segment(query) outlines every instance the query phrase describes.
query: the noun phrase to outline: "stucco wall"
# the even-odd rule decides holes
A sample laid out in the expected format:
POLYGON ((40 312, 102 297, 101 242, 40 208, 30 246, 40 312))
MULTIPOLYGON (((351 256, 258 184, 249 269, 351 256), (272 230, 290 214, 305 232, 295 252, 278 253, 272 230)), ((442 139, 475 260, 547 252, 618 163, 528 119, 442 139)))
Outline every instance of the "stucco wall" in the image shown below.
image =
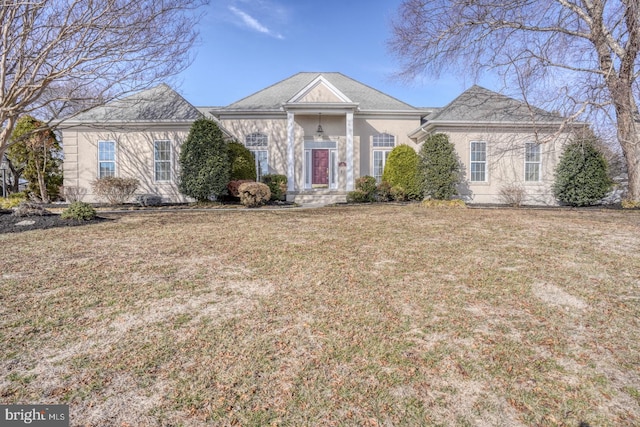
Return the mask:
POLYGON ((87 192, 82 201, 91 202, 103 202, 94 195, 91 183, 98 177, 98 141, 114 141, 116 149, 116 176, 126 178, 136 178, 141 182, 137 194, 148 193, 160 195, 164 201, 179 202, 187 200, 178 190, 177 184, 178 174, 178 162, 180 147, 188 135, 189 127, 184 125, 179 127, 157 127, 142 129, 120 129, 108 131, 101 131, 89 129, 71 129, 63 130, 63 139, 65 156, 64 167, 64 187, 79 187, 87 192), (171 180, 167 182, 157 182, 154 178, 154 144, 156 140, 171 140, 171 180))

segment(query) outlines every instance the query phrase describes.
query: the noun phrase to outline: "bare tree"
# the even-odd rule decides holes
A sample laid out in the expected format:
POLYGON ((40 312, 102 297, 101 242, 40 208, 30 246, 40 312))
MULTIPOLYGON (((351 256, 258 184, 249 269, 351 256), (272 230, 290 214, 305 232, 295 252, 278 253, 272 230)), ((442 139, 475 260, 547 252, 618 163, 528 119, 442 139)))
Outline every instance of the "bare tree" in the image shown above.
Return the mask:
POLYGON ((82 111, 134 91, 153 85, 183 70, 190 62, 189 51, 198 36, 194 29, 199 18, 197 11, 207 0, 12 0, 0 0, 0 127, 0 157, 11 143, 11 134, 19 117, 29 114, 51 121, 69 113, 82 111))
POLYGON ((570 119, 590 117, 608 120, 614 127, 625 159, 629 177, 628 198, 640 202, 640 117, 638 113, 640 86, 638 79, 640 40, 640 0, 406 0, 400 5, 398 17, 392 22, 393 32, 390 47, 403 62, 401 76, 411 78, 426 72, 436 76, 447 70, 476 77, 486 70, 497 71, 508 82, 522 88, 533 99, 553 99, 570 119))

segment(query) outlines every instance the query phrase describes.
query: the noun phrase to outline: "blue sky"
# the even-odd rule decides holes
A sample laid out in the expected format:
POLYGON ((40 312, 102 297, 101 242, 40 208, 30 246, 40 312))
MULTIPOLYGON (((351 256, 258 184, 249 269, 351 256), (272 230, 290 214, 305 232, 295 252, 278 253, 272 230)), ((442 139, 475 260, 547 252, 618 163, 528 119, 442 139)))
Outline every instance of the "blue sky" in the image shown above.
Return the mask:
MULTIPOLYGON (((177 77, 177 88, 186 99, 196 106, 225 106, 301 71, 339 72, 417 107, 443 106, 475 82, 458 76, 442 77, 436 80, 427 76, 407 85, 393 77, 399 66, 386 44, 390 36, 390 22, 402 0, 212 0, 200 24, 201 41, 194 49, 195 59, 191 66, 177 77)), ((484 86, 496 90, 490 84, 480 81, 484 86)))

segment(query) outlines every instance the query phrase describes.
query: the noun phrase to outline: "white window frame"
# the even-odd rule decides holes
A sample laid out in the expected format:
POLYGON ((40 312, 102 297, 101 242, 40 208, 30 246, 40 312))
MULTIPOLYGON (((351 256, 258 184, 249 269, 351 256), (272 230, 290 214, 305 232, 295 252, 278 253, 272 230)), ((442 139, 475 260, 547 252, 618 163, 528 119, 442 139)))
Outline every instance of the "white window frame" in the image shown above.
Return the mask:
POLYGON ((154 160, 154 182, 170 182, 172 177, 172 162, 173 158, 172 151, 172 144, 170 140, 154 140, 153 144, 154 160), (158 160, 158 143, 164 143, 168 144, 167 149, 162 151, 168 151, 169 158, 158 160), (159 172, 157 167, 161 164, 165 164, 169 168, 165 171, 162 172, 168 172, 168 177, 165 179, 158 179, 159 172))
POLYGON ((542 178, 542 155, 541 144, 533 142, 526 142, 525 145, 524 168, 524 182, 540 182, 542 178), (532 175, 530 172, 530 168, 533 168, 534 174, 534 179, 529 179, 532 175), (535 152, 531 153, 530 149, 535 147, 535 152), (531 155, 534 155, 533 160, 531 160, 531 155))
POLYGON ((245 136, 245 146, 250 150, 254 157, 256 172, 256 181, 260 182, 263 175, 269 174, 269 166, 268 159, 269 161, 268 148, 268 135, 260 132, 255 132, 245 136), (264 154, 264 160, 265 166, 263 169, 260 164, 260 159, 264 154))
POLYGON ((109 177, 115 177, 117 174, 116 168, 117 148, 115 140, 99 140, 97 150, 97 175, 98 179, 109 177), (114 149, 110 150, 113 154, 113 158, 109 159, 103 160, 102 155, 103 152, 102 147, 103 144, 111 144, 114 149), (113 166, 111 174, 103 174, 101 164, 112 164, 113 166))
POLYGON ((470 141, 469 148, 469 181, 472 182, 482 183, 483 182, 488 182, 487 153, 487 141, 470 141), (484 148, 483 152, 484 154, 483 159, 479 160, 473 154, 482 152, 473 149, 478 144, 482 144, 484 148), (474 170, 474 165, 482 166, 483 179, 476 179, 476 174, 480 173, 474 170))
POLYGON ((378 134, 372 136, 372 175, 376 180, 377 183, 382 182, 382 178, 388 157, 389 153, 396 145, 396 136, 385 132, 378 134), (376 168, 376 153, 380 153, 382 164, 379 172, 376 168))

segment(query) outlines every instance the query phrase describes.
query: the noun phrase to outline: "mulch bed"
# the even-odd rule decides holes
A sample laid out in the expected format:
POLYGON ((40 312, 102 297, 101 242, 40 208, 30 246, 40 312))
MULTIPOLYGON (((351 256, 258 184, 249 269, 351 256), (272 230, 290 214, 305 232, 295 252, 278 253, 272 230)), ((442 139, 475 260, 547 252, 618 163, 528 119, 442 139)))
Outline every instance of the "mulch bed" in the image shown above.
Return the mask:
POLYGON ((88 225, 106 221, 110 219, 99 217, 89 221, 81 221, 70 219, 63 219, 57 214, 49 214, 24 217, 17 217, 12 215, 12 210, 0 210, 0 234, 5 233, 10 233, 41 229, 46 229, 58 227, 64 227, 88 225))

